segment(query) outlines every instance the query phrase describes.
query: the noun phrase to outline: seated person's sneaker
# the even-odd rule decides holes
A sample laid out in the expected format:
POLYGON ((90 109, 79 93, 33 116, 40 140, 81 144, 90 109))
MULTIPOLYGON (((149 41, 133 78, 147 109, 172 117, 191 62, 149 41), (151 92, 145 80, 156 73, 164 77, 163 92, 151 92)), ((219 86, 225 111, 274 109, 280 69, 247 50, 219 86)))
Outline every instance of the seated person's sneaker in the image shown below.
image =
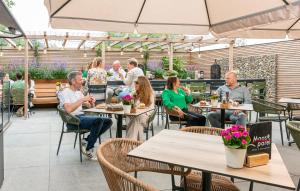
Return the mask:
POLYGON ((97 158, 95 154, 93 149, 86 150, 86 147, 84 146, 82 146, 82 153, 89 159, 95 161, 97 160, 97 158))
POLYGON ((81 141, 81 146, 85 146, 86 147, 88 142, 87 139, 88 138, 83 138, 81 141))

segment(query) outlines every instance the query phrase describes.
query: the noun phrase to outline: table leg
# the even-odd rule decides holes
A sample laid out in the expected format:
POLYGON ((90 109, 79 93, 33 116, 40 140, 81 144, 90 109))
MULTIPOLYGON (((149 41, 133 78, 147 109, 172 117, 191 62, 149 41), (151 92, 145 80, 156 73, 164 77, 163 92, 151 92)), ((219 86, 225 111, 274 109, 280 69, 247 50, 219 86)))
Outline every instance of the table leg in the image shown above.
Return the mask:
POLYGON ((122 138, 122 115, 117 115, 117 125, 116 138, 122 138))
POLYGON ((211 191, 211 173, 207 172, 202 172, 202 191, 211 191))
POLYGON ((225 127, 225 109, 221 109, 221 128, 224 129, 225 127))

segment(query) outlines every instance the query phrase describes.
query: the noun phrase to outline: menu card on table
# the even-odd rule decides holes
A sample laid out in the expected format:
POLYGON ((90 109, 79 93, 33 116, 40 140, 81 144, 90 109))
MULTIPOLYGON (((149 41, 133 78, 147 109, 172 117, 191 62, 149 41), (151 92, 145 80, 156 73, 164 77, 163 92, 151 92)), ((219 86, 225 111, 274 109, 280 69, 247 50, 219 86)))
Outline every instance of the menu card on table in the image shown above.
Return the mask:
POLYGON ((257 123, 253 123, 247 124, 247 128, 249 132, 249 134, 251 138, 251 144, 252 145, 248 146, 247 153, 248 157, 250 155, 254 155, 258 154, 265 153, 269 154, 269 158, 271 159, 271 153, 272 133, 272 122, 261 122, 257 123))

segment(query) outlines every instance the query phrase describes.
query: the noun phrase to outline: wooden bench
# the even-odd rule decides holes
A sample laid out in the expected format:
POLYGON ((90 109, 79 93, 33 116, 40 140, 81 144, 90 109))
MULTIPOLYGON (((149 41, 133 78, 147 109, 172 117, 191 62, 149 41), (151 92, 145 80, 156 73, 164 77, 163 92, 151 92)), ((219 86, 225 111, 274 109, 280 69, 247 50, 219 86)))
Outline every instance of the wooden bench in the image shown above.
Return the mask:
POLYGON ((58 104, 58 101, 56 93, 56 84, 54 83, 39 83, 35 84, 35 93, 36 97, 34 98, 33 99, 33 104, 36 105, 54 105, 58 104))

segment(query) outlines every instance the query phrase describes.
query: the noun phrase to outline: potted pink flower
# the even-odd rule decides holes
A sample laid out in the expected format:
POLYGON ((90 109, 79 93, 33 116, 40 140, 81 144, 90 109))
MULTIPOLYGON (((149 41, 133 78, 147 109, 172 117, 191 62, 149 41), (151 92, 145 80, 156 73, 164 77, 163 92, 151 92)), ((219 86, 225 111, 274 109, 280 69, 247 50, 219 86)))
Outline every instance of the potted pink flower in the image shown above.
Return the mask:
POLYGON ((123 105, 124 113, 130 113, 132 105, 133 105, 134 98, 132 94, 129 92, 121 92, 119 95, 120 99, 121 98, 123 105))
POLYGON ((243 166, 246 154, 247 148, 251 141, 249 134, 246 128, 240 125, 233 125, 232 127, 221 131, 222 140, 223 140, 225 147, 226 160, 227 166, 234 168, 242 168, 243 166))

